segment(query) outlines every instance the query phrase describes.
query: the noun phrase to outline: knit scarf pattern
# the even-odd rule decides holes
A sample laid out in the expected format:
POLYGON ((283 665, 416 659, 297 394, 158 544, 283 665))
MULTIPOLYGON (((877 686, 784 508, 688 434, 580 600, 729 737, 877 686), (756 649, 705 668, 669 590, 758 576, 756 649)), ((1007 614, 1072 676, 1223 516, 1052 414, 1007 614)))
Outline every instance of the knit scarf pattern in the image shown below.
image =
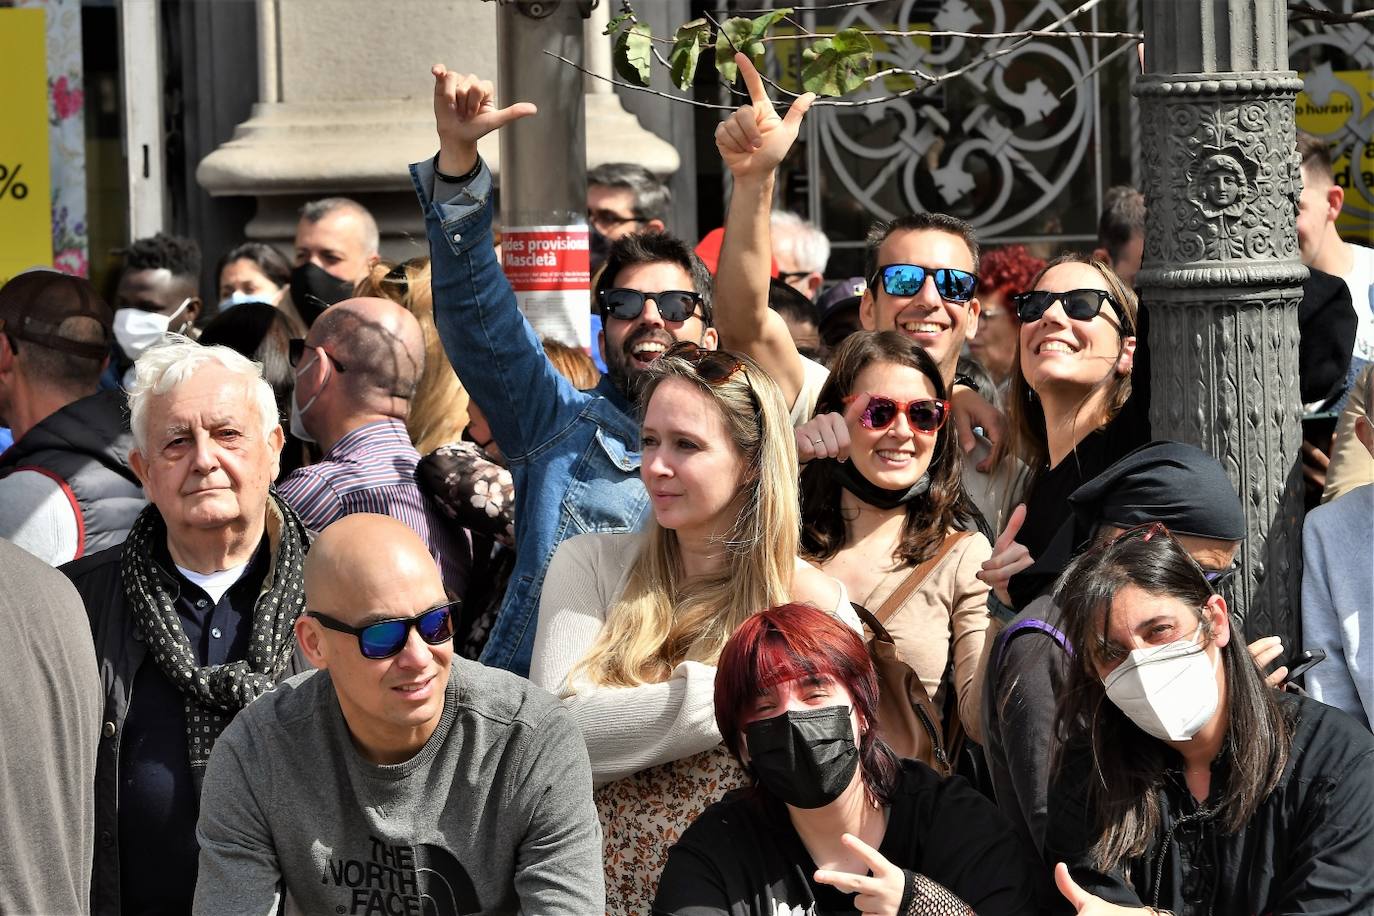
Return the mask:
POLYGON ((255 604, 246 659, 221 665, 201 666, 181 625, 175 604, 154 566, 154 545, 167 534, 165 523, 155 506, 149 505, 137 518, 122 552, 121 576, 124 594, 136 626, 158 666, 183 695, 189 760, 198 791, 215 741, 237 712, 273 687, 289 663, 295 647, 294 622, 304 608, 303 564, 307 543, 306 529, 296 514, 274 493, 269 494, 268 529, 279 528, 273 565, 255 604))

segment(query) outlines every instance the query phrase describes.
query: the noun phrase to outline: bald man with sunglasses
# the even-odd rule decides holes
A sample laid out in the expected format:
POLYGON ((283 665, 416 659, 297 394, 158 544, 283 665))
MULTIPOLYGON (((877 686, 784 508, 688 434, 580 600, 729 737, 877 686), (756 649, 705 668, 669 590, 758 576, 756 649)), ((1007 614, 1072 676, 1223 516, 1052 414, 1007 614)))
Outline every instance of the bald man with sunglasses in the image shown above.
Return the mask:
POLYGON ((497 913, 584 914, 604 911, 600 830, 591 794, 591 774, 585 745, 562 704, 521 678, 453 656, 453 608, 427 546, 407 525, 387 516, 356 513, 333 524, 317 539, 304 564, 306 611, 295 623, 298 645, 317 670, 293 678, 239 715, 217 743, 207 771, 198 830, 201 852, 195 914, 274 914, 280 911, 312 913, 497 913))

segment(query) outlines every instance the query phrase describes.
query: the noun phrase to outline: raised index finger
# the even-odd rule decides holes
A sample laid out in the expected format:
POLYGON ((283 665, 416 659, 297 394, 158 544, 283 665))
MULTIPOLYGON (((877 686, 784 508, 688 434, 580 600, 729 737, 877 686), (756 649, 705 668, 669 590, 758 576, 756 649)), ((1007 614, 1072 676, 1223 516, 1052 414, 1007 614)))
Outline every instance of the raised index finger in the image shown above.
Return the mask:
POLYGON ((750 58, 742 52, 736 52, 735 59, 750 95, 751 103, 757 108, 761 108, 771 115, 774 111, 772 103, 768 96, 762 79, 750 58))
POLYGON ((1005 527, 994 545, 994 553, 1001 552, 1013 543, 1026 517, 1026 507, 1024 503, 1020 503, 1016 507, 1009 518, 1005 527))

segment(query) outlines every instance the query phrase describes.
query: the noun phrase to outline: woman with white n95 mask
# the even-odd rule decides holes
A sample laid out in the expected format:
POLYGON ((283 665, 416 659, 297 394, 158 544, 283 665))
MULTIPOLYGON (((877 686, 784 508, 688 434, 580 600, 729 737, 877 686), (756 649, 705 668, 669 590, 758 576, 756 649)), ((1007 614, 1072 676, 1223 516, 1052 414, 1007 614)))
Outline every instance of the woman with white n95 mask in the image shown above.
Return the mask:
POLYGON ((1176 916, 1231 913, 1370 913, 1374 907, 1374 756, 1374 737, 1345 714, 1305 697, 1277 692, 1266 685, 1222 596, 1214 592, 1203 571, 1161 523, 1134 528, 1082 555, 1067 568, 1056 592, 1069 643, 1077 648, 1057 719, 1062 742, 1050 784, 1045 850, 1067 913, 1096 914, 1172 912, 1176 916))

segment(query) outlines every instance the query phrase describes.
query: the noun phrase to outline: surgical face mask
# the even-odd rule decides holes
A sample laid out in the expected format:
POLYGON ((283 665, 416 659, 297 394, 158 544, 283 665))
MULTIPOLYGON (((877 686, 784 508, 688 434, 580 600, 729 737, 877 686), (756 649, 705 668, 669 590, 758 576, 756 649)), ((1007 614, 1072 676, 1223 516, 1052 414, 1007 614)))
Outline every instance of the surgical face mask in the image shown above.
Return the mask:
POLYGON ((1202 643, 1202 627, 1192 637, 1160 646, 1132 650, 1123 663, 1103 679, 1106 696, 1135 724, 1145 732, 1162 741, 1184 741, 1192 738, 1215 714, 1220 701, 1214 663, 1202 643))
POLYGON ((262 294, 245 292, 236 290, 228 297, 220 301, 218 308, 221 313, 239 305, 252 303, 271 304, 262 294))
POLYGON ((295 378, 296 382, 292 392, 289 425, 290 431, 298 440, 312 444, 317 441, 307 430, 303 421, 303 416, 313 405, 332 375, 332 367, 326 360, 326 376, 319 389, 311 396, 303 407, 298 406, 297 395, 300 375, 309 369, 318 360, 318 353, 312 352, 311 358, 295 372, 295 378))
POLYGON ((327 307, 351 297, 355 285, 350 281, 338 279, 314 263, 308 263, 294 267, 290 276, 290 288, 293 301, 301 315, 309 326, 327 307))
POLYGON ((750 767, 763 787, 786 804, 803 809, 819 808, 834 802, 850 784, 858 766, 859 754, 854 738, 850 707, 845 704, 815 709, 784 712, 780 715, 751 723, 745 730, 750 767))
POLYGON ((116 311, 113 324, 114 336, 121 350, 131 360, 136 360, 147 350, 159 342, 169 332, 171 321, 183 312, 192 300, 188 296, 170 316, 137 308, 121 308, 116 311))

